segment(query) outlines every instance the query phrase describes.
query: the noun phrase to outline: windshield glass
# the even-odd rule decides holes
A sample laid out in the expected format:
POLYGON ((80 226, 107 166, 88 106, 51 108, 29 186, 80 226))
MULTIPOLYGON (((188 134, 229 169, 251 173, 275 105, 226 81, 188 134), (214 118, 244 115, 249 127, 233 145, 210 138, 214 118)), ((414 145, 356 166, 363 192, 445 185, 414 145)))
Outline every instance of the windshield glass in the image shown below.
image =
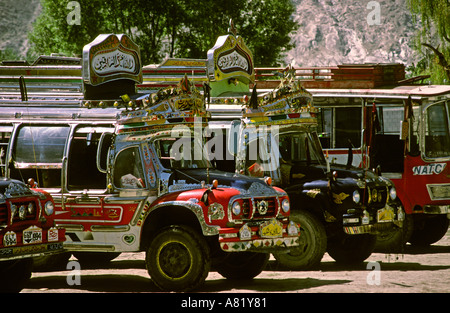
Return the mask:
POLYGON ((156 151, 158 157, 162 166, 168 169, 188 169, 207 168, 211 168, 212 166, 206 158, 203 152, 203 146, 201 141, 196 138, 178 138, 168 137, 155 140, 154 144, 156 151))
POLYGON ((289 162, 311 164, 325 164, 325 161, 318 136, 316 132, 309 133, 305 132, 288 132, 284 133, 281 133, 279 137, 279 146, 281 158, 284 162, 289 162))
POLYGON ((246 144, 246 148, 245 173, 250 176, 259 177, 270 176, 276 179, 278 170, 283 170, 283 166, 287 164, 291 165, 306 165, 315 164, 326 165, 318 135, 316 132, 309 132, 302 129, 293 127, 288 129, 281 129, 276 132, 272 131, 267 133, 261 132, 246 144))
POLYGON ((447 157, 450 156, 450 138, 449 123, 450 102, 447 101, 434 104, 425 109, 425 114, 424 137, 425 143, 425 153, 426 157, 433 158, 447 157))

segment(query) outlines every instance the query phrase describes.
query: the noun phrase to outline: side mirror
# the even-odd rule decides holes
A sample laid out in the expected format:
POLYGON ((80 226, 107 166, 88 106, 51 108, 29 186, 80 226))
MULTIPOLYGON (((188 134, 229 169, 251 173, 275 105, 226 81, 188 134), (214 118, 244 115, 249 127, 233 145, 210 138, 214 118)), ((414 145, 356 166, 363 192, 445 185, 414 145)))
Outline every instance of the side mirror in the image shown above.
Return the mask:
POLYGON ((106 132, 101 135, 98 146, 97 151, 96 161, 97 169, 102 173, 106 173, 107 171, 107 162, 108 152, 112 142, 113 134, 108 132, 106 132))
POLYGON ((228 141, 227 143, 228 151, 231 155, 236 156, 238 151, 239 137, 241 120, 233 120, 231 123, 227 140, 228 141))

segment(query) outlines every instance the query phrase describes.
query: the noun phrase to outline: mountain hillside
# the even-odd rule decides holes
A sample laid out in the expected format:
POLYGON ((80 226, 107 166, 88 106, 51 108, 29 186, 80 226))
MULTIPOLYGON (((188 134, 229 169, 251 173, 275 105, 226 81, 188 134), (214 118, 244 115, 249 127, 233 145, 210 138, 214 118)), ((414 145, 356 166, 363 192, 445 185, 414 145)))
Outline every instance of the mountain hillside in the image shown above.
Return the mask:
MULTIPOLYGON (((406 0, 381 0, 377 1, 361 0, 292 0, 297 7, 294 17, 301 26, 293 36, 294 48, 287 53, 285 64, 292 63, 297 66, 329 66, 346 63, 381 63, 400 62, 407 65, 417 61, 411 46, 415 30, 420 26, 413 22, 411 15, 406 7, 406 0), (367 8, 369 2, 379 4, 380 12, 379 19, 380 25, 370 25, 367 21, 369 14, 374 14, 374 7, 367 8)), ((31 30, 32 24, 41 11, 40 0, 0 0, 0 50, 10 48, 25 56, 29 48, 26 34, 31 30)))
POLYGON ((406 0, 388 0, 374 1, 364 0, 360 1, 318 0, 294 0, 296 7, 295 19, 301 26, 293 36, 295 48, 288 52, 286 62, 299 66, 329 66, 346 63, 389 63, 398 62, 410 65, 416 58, 411 47, 415 29, 421 26, 414 22, 406 6, 406 0), (379 25, 370 25, 376 12, 371 3, 379 3, 379 25))
POLYGON ((32 24, 40 13, 41 9, 40 0, 0 0, 0 50, 10 49, 15 51, 22 56, 25 56, 29 48, 28 41, 28 32, 32 30, 32 24))

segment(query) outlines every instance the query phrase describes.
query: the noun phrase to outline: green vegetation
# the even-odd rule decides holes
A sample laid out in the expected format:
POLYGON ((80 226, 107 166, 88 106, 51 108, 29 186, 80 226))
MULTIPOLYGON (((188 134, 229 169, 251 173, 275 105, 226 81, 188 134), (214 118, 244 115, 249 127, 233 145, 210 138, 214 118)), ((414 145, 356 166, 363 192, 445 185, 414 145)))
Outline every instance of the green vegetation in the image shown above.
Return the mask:
POLYGON ((431 75, 430 80, 436 84, 450 84, 450 0, 408 0, 408 4, 414 16, 422 21, 423 27, 421 32, 416 39, 416 49, 423 54, 422 60, 417 64, 413 70, 415 75, 427 74, 431 75))
POLYGON ((200 1, 188 0, 184 1, 170 0, 78 0, 79 7, 78 16, 76 10, 69 1, 51 0, 41 0, 43 11, 35 23, 34 28, 29 37, 33 50, 37 54, 63 53, 69 56, 81 55, 83 46, 102 33, 126 33, 140 46, 143 64, 160 63, 165 57, 196 58, 206 59, 208 49, 212 48, 218 36, 226 34, 231 18, 239 34, 243 37, 253 53, 256 66, 280 66, 283 62, 283 53, 292 48, 289 35, 298 27, 291 17, 295 8, 290 0, 206 0, 200 1))

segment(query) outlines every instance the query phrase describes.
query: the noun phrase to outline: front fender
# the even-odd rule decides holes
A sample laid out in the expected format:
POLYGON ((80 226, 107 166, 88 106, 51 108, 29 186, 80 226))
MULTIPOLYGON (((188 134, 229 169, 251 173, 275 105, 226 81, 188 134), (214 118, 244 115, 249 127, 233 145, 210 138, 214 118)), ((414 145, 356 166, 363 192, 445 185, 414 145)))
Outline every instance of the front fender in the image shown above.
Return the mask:
MULTIPOLYGON (((152 217, 155 213, 160 211, 165 213, 159 213, 162 214, 168 213, 168 218, 174 222, 178 220, 176 213, 180 210, 186 210, 192 213, 201 228, 203 235, 208 236, 218 235, 219 233, 218 227, 209 225, 206 222, 205 218, 204 209, 199 200, 192 198, 188 200, 179 200, 173 199, 173 195, 166 195, 161 198, 151 201, 151 198, 147 199, 139 219, 139 223, 147 223, 147 219, 152 217), (172 198, 171 200, 164 198, 172 198), (171 214, 169 214, 169 210, 171 214)), ((149 221, 150 223, 153 221, 149 221)))

